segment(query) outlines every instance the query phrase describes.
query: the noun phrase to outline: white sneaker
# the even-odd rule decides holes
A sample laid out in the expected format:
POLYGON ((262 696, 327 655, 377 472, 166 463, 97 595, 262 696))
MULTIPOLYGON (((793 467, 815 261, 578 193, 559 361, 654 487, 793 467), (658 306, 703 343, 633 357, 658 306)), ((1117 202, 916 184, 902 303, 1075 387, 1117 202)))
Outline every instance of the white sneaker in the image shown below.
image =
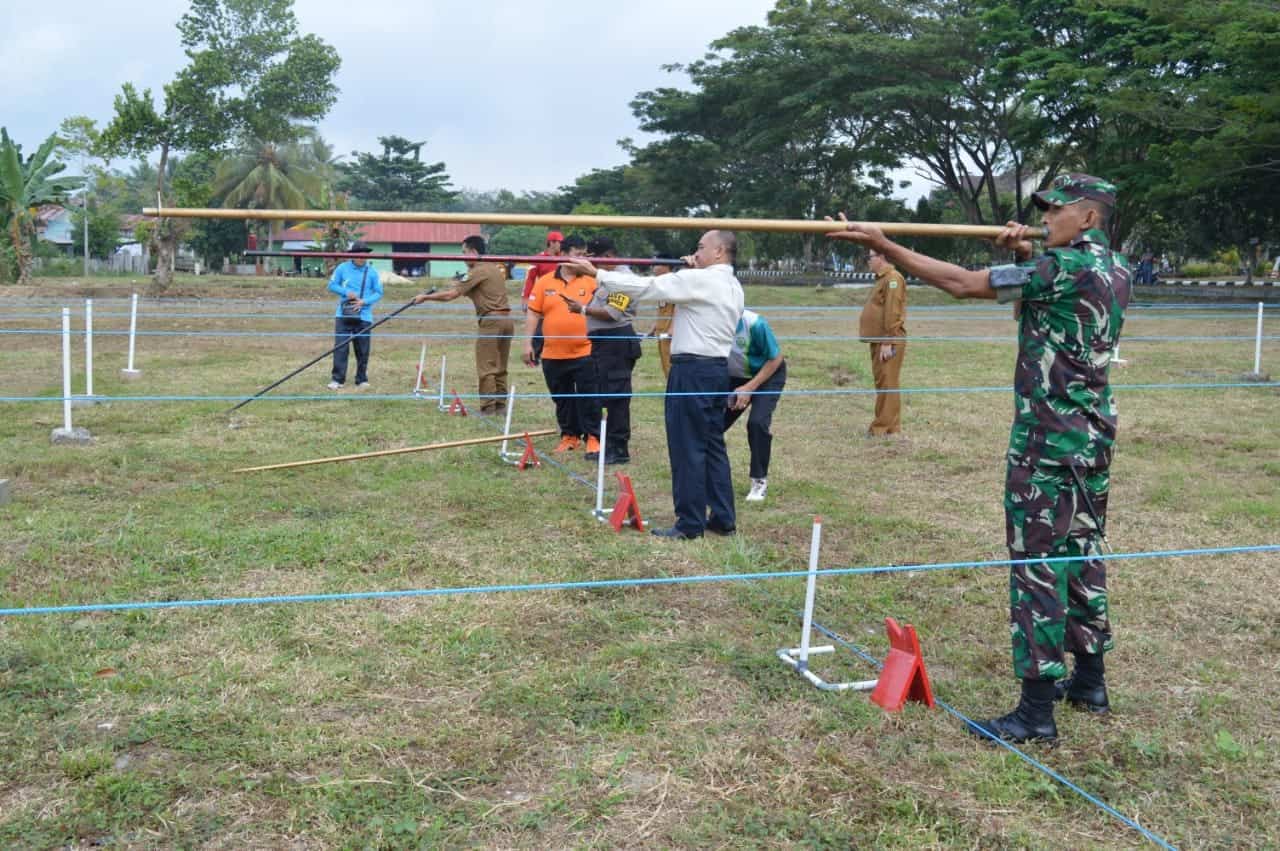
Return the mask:
POLYGON ((336 381, 332 381, 327 384, 327 389, 334 391, 341 389, 343 385, 336 381))
POLYGON ((761 502, 765 501, 767 490, 767 478, 752 478, 750 491, 746 498, 747 502, 761 502))
POLYGON ((368 391, 371 389, 370 384, 368 381, 356 384, 356 389, 360 391, 368 391))

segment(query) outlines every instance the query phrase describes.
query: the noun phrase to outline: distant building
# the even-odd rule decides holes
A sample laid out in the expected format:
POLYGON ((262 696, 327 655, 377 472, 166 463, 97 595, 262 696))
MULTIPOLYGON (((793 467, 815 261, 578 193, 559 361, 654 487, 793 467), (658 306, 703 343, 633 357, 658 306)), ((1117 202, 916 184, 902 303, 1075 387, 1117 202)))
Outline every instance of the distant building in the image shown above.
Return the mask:
POLYGON ((35 215, 36 235, 38 240, 57 246, 61 251, 70 256, 74 253, 72 230, 72 211, 62 205, 48 204, 38 207, 35 215))
MULTIPOLYGON (((480 225, 447 223, 375 222, 360 225, 360 239, 369 245, 375 253, 396 253, 400 252, 462 254, 462 239, 482 233, 480 225)), ((369 262, 381 272, 392 271, 404 277, 425 277, 448 278, 466 269, 461 261, 438 261, 373 259, 369 262)), ((302 251, 313 249, 324 236, 323 228, 295 227, 272 232, 272 242, 275 250, 302 251)), ((292 258, 270 258, 266 268, 271 271, 313 272, 323 268, 322 260, 296 257, 292 258)))

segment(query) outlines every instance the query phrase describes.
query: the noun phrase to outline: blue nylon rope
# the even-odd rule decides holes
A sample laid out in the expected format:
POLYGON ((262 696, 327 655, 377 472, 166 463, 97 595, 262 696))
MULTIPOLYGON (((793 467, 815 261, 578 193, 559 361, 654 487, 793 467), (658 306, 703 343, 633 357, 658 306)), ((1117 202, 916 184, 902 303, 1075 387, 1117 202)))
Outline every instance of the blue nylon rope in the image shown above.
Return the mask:
MULTIPOLYGON (((573 590, 789 579, 807 577, 808 569, 802 570, 623 579, 591 580, 378 591, 219 598, 164 601, 107 603, 59 606, 11 608, 0 609, 0 616, 19 616, 177 608, 215 607, 245 605, 308 603, 423 597, 439 597, 516 592, 573 590)), ((1036 559, 949 562, 912 565, 830 568, 817 571, 818 576, 843 576, 967 569, 986 569, 1024 564, 1057 563, 1091 560, 1108 561, 1218 555, 1280 551, 1280 544, 1188 549, 1055 557, 1036 559)))
MULTIPOLYGON (((1011 386, 976 386, 972 387, 940 387, 902 388, 879 391, 867 388, 756 390, 752 395, 819 396, 851 396, 874 395, 878 393, 925 394, 1013 392, 1011 386)), ((1111 384, 1116 390, 1201 390, 1238 388, 1263 389, 1280 387, 1280 381, 1261 382, 1111 384)), ((331 393, 326 395, 318 394, 284 394, 263 396, 259 401, 318 401, 421 400, 422 396, 413 394, 331 393)), ((117 396, 95 395, 94 399, 102 403, 121 402, 223 402, 244 400, 244 395, 191 395, 117 396)), ((556 394, 556 398, 664 398, 670 396, 701 396, 709 394, 701 392, 634 391, 629 394, 614 393, 556 394)), ((64 397, 60 396, 0 396, 0 403, 62 402, 64 397)), ((508 397, 504 394, 459 393, 459 397, 465 400, 483 399, 502 400, 508 397)), ((553 399, 551 392, 515 394, 517 399, 553 399)), ((73 395, 71 399, 83 398, 73 395)))

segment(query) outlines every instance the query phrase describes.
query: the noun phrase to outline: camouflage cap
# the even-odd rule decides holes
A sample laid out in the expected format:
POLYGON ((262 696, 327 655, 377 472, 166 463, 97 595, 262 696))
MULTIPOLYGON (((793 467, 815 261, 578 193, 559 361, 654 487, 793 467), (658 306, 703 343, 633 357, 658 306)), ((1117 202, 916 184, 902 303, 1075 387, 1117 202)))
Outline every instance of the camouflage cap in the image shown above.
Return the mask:
POLYGON ((1105 179, 1081 173, 1072 173, 1058 176, 1053 182, 1051 188, 1034 193, 1033 198, 1036 205, 1041 209, 1071 205, 1083 200, 1090 200, 1114 207, 1116 200, 1117 187, 1105 179))

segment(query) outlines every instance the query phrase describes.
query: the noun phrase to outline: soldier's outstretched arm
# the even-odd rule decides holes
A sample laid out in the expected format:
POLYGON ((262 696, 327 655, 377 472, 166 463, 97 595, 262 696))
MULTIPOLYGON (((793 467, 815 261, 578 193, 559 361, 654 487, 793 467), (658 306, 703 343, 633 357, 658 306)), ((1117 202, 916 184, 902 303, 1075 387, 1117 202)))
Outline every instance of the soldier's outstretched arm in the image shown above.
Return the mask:
POLYGON ((881 230, 873 225, 845 220, 842 213, 840 221, 844 223, 844 228, 827 234, 828 238, 856 242, 878 252, 901 271, 941 289, 958 298, 975 298, 994 299, 997 295, 990 283, 989 271, 985 269, 974 271, 911 250, 889 240, 881 230))

